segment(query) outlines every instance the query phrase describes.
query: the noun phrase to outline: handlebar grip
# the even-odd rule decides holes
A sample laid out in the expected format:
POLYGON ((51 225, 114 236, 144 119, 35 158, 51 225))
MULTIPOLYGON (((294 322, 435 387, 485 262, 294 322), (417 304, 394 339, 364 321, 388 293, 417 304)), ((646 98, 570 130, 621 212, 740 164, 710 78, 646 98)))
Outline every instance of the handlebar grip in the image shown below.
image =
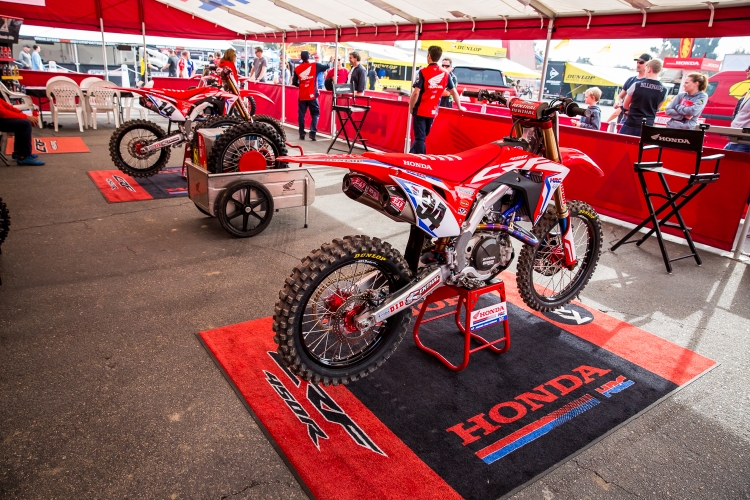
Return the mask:
POLYGON ((585 117, 590 117, 592 112, 588 109, 581 108, 576 104, 574 102, 570 102, 565 108, 563 113, 570 117, 578 116, 585 117))
POLYGON ((477 91, 471 91, 465 90, 461 95, 468 97, 475 98, 479 97, 479 94, 481 94, 477 91))

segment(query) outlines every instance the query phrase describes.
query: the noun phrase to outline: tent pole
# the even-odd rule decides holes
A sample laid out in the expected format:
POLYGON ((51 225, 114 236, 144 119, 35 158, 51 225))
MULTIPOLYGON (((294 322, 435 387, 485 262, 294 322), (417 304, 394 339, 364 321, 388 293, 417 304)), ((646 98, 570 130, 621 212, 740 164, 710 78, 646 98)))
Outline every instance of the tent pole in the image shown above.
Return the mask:
POLYGON ((103 18, 100 16, 100 27, 102 39, 102 48, 103 60, 105 76, 105 80, 109 80, 108 67, 107 61, 105 41, 104 32, 103 18))
MULTIPOLYGON (((248 52, 247 35, 245 35, 244 38, 244 42, 245 62, 245 76, 249 78, 249 61, 248 52)), ((283 122, 283 117, 282 120, 283 122)))
POLYGON ((281 120, 282 126, 285 122, 285 106, 286 86, 285 82, 284 73, 286 64, 286 32, 282 32, 282 54, 284 62, 284 66, 280 68, 281 81, 282 85, 282 103, 281 120))
MULTIPOLYGON (((406 136, 405 134, 404 152, 408 154, 410 147, 411 123, 412 121, 411 110, 409 109, 407 113, 406 136)), ((412 82, 415 80, 416 64, 419 35, 419 26, 415 24, 415 39, 414 37, 415 44, 413 54, 412 75, 412 82)))
POLYGON ((148 81, 148 72, 147 68, 148 62, 146 55, 146 38, 145 23, 143 20, 142 22, 143 47, 144 49, 144 85, 149 82, 148 81))
POLYGON ((76 68, 76 72, 80 72, 80 68, 78 50, 78 45, 77 43, 73 43, 73 50, 74 60, 76 68))
MULTIPOLYGON (((339 31, 337 26, 335 33, 335 52, 333 64, 333 84, 339 83, 337 81, 337 76, 338 74, 336 66, 336 60, 339 59, 339 55, 338 51, 339 47, 339 31)), ((335 138, 336 131, 335 112, 332 108, 331 115, 331 136, 335 138)))
POLYGON ((542 75, 540 87, 538 95, 538 100, 542 100, 543 96, 544 88, 546 81, 548 63, 549 51, 554 24, 554 18, 550 18, 548 25, 548 30, 545 50, 542 69, 542 75))

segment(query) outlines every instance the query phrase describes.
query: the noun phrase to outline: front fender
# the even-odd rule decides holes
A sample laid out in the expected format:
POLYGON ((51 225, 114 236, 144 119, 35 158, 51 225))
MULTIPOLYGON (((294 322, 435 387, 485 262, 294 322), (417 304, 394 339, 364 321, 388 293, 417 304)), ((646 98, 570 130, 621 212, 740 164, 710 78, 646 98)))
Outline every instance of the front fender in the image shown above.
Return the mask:
POLYGON ((604 177, 604 173, 598 165, 586 154, 576 149, 570 148, 560 147, 561 161, 562 164, 571 169, 581 167, 590 172, 595 174, 600 177, 604 177))

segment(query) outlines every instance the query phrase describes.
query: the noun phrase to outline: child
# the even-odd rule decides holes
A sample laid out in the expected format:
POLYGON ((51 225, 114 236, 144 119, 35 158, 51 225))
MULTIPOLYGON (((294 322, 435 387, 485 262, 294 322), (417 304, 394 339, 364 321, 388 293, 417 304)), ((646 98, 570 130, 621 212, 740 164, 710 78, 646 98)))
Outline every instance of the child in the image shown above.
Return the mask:
POLYGON ((601 110, 598 106, 597 103, 601 97, 602 91, 597 87, 593 87, 586 90, 584 102, 588 105, 588 109, 592 112, 590 117, 581 117, 580 121, 574 122, 576 127, 578 127, 596 130, 600 130, 601 116, 601 110))

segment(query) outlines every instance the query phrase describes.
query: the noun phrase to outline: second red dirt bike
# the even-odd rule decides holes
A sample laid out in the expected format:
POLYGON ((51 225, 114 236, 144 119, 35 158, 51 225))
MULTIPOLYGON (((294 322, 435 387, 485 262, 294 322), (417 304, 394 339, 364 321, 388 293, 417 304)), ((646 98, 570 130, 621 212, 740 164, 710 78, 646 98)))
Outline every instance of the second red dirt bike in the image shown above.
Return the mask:
POLYGON ((216 154, 211 155, 209 169, 214 172, 226 172, 236 168, 242 154, 251 149, 259 151, 264 155, 269 169, 278 167, 276 158, 287 154, 283 129, 279 123, 271 117, 261 116, 253 117, 245 106, 244 101, 254 102, 256 98, 274 102, 259 91, 239 90, 232 77, 224 73, 222 80, 225 88, 205 84, 186 90, 175 90, 144 88, 137 89, 125 88, 119 89, 139 94, 141 105, 169 120, 177 125, 177 130, 169 133, 154 122, 138 119, 125 122, 112 134, 109 146, 111 158, 117 167, 125 173, 134 177, 148 177, 156 174, 167 164, 173 147, 192 142, 198 128, 238 127, 232 137, 224 138, 216 154))
POLYGON ((524 243, 517 264, 517 285, 524 302, 534 310, 549 311, 568 304, 587 284, 598 263, 602 242, 601 222, 594 209, 582 201, 566 201, 562 184, 571 168, 583 168, 603 176, 601 169, 587 156, 578 150, 558 147, 556 132, 557 113, 584 117, 587 112, 565 97, 548 103, 527 101, 515 98, 506 103, 502 95, 483 90, 473 94, 480 100, 507 104, 513 117, 512 136, 459 154, 433 155, 366 153, 360 155, 317 155, 279 158, 284 161, 348 168, 342 188, 346 195, 394 220, 412 224, 405 256, 388 243, 365 235, 347 236, 321 246, 302 260, 286 281, 275 309, 273 327, 280 357, 291 370, 305 380, 325 385, 352 382, 370 373, 390 356, 406 333, 412 308, 445 283, 468 288, 481 287, 509 266, 514 257, 511 238, 524 243), (520 223, 531 223, 529 230, 520 223))

